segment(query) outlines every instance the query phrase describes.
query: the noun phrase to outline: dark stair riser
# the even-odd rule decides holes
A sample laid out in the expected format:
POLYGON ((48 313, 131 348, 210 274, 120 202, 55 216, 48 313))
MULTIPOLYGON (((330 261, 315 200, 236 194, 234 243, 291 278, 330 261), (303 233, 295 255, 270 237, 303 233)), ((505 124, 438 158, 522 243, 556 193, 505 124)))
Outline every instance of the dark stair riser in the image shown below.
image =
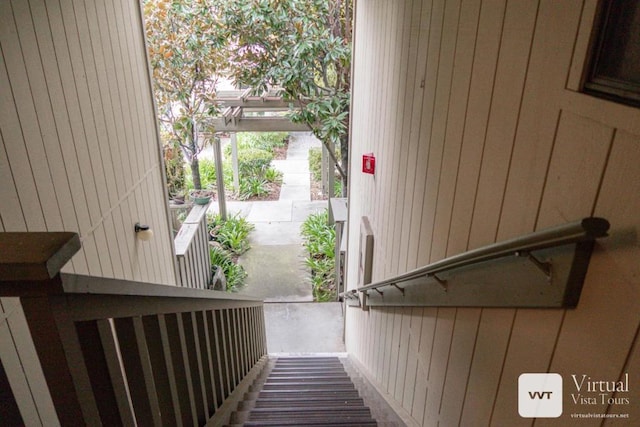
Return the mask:
POLYGON ((341 361, 337 358, 280 358, 269 363, 263 374, 258 377, 245 395, 245 401, 240 404, 231 421, 234 425, 255 426, 348 426, 352 427, 377 425, 373 419, 370 411, 359 395, 350 377, 345 371, 341 361))

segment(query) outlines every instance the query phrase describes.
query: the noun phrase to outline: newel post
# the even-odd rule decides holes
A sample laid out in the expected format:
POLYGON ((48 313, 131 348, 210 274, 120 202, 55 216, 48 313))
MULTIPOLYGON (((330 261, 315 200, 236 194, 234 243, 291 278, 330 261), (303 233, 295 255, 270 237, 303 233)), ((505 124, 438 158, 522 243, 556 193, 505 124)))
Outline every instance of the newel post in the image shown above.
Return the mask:
POLYGON ((72 376, 68 355, 62 341, 66 339, 76 340, 75 328, 64 312, 64 298, 60 270, 81 247, 78 234, 68 232, 41 233, 0 233, 0 296, 9 297, 19 297, 59 420, 62 425, 76 425, 84 419, 78 394, 72 376))

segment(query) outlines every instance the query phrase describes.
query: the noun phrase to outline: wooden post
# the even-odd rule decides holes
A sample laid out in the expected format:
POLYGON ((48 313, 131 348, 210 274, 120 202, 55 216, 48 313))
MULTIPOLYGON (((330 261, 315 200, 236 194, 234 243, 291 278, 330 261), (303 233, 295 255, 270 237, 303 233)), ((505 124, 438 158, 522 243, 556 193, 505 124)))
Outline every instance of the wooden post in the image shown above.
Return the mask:
MULTIPOLYGON (((39 360, 61 425, 75 425, 88 414, 83 414, 81 400, 87 401, 87 396, 81 396, 77 393, 72 375, 78 372, 79 366, 71 366, 67 353, 70 347, 79 350, 71 335, 76 334, 73 326, 60 310, 64 303, 58 296, 63 292, 59 271, 81 247, 78 234, 58 231, 58 233, 2 233, 0 240, 0 296, 19 296, 39 360), (71 338, 71 342, 63 343, 63 337, 71 338)), ((97 411, 94 400, 93 405, 85 406, 97 411)))
POLYGON ((214 140, 214 147, 215 161, 217 184, 217 196, 219 208, 219 213, 222 219, 225 220, 227 219, 226 203, 225 194, 223 174, 222 156, 220 138, 216 137, 214 140))
POLYGON ((322 153, 321 162, 321 169, 322 187, 322 191, 323 195, 328 195, 328 178, 329 164, 328 160, 330 157, 323 143, 321 153, 322 153))
POLYGON ((232 132, 230 138, 232 160, 234 191, 239 194, 239 174, 238 157, 237 134, 236 132, 232 132))

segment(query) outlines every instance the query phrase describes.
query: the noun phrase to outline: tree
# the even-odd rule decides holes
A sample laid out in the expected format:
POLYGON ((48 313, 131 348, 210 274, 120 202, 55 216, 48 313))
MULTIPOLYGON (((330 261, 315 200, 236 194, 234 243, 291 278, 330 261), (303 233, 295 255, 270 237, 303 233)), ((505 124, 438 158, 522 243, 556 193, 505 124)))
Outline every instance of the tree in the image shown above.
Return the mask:
POLYGON ((228 41, 229 70, 236 83, 251 86, 259 93, 272 86, 281 87, 287 97, 298 102, 302 109, 291 111, 290 116, 293 121, 307 123, 329 151, 341 176, 345 190, 347 181, 350 84, 352 0, 238 0, 234 1, 218 0, 228 41))
POLYGON ((144 0, 145 30, 150 63, 152 68, 155 98, 157 104, 160 123, 168 137, 163 143, 180 147, 191 167, 193 181, 195 189, 201 189, 198 156, 209 141, 214 130, 207 125, 207 119, 216 114, 217 110, 215 102, 215 86, 219 70, 224 62, 224 52, 225 40, 218 18, 215 1, 209 0, 178 1, 164 0, 144 0))

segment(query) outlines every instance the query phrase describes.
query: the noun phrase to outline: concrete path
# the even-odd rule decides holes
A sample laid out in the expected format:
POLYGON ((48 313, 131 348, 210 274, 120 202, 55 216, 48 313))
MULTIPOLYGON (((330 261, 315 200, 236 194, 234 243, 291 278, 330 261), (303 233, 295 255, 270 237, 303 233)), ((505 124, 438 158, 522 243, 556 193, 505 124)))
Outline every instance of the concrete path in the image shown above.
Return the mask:
MULTIPOLYGON (((313 303, 310 273, 304 262, 305 252, 300 234, 300 226, 309 215, 327 209, 327 201, 310 201, 310 179, 308 165, 308 152, 310 147, 319 147, 321 143, 309 133, 292 133, 286 160, 274 160, 273 165, 284 174, 279 201, 257 201, 249 202, 227 201, 227 210, 229 215, 239 214, 255 225, 255 229, 250 235, 251 249, 239 258, 239 262, 248 273, 246 284, 237 294, 262 298, 265 302, 265 312, 268 349, 270 353, 295 353, 344 352, 342 311, 340 303, 313 303)), ((217 211, 217 204, 212 204, 212 210, 217 211)))
POLYGON ((336 353, 345 352, 342 334, 343 328, 343 321, 341 303, 277 303, 265 304, 265 317, 267 337, 267 346, 269 353, 336 353))

